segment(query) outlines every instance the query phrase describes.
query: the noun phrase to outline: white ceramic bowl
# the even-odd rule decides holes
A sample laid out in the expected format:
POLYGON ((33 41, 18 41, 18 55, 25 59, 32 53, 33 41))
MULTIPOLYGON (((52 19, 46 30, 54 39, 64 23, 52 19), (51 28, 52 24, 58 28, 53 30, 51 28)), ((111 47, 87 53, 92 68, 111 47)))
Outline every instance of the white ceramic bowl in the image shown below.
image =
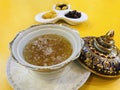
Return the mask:
POLYGON ((79 54, 84 43, 82 39, 80 37, 78 33, 74 30, 68 27, 62 25, 54 24, 44 24, 42 25, 35 25, 29 28, 28 29, 21 32, 17 35, 16 36, 12 42, 11 41, 10 45, 12 56, 17 62, 26 67, 33 70, 38 71, 42 71, 44 72, 49 71, 53 71, 57 69, 59 69, 65 66, 72 61, 76 59, 79 54), (27 63, 24 59, 23 54, 23 50, 26 44, 32 39, 40 35, 44 35, 42 34, 55 34, 60 35, 64 37, 69 40, 72 46, 73 50, 73 51, 70 57, 64 61, 58 64, 50 66, 38 66, 27 63))

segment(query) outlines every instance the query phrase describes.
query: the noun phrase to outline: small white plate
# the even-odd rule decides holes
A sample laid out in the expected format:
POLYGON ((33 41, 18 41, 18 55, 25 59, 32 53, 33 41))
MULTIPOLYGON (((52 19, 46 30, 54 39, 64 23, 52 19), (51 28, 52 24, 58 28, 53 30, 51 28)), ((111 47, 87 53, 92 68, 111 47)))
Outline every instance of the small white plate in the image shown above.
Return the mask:
POLYGON ((72 25, 76 25, 83 22, 87 20, 88 18, 87 14, 83 13, 85 12, 78 11, 76 11, 81 13, 81 17, 76 19, 72 18, 69 18, 64 15, 70 11, 73 11, 70 9, 70 5, 68 5, 68 9, 64 10, 57 10, 56 11, 55 6, 54 4, 53 9, 56 13, 57 15, 55 18, 45 19, 41 17, 46 13, 50 11, 44 12, 42 12, 36 15, 35 18, 36 21, 42 23, 54 23, 58 21, 59 20, 63 20, 72 25))
POLYGON ((32 73, 31 72, 31 71, 22 66, 14 61, 12 57, 10 57, 7 64, 7 78, 10 84, 14 90, 78 90, 87 80, 90 75, 90 72, 89 72, 80 66, 80 65, 73 62, 67 66, 60 76, 57 78, 48 79, 47 77, 47 79, 36 76, 32 73))

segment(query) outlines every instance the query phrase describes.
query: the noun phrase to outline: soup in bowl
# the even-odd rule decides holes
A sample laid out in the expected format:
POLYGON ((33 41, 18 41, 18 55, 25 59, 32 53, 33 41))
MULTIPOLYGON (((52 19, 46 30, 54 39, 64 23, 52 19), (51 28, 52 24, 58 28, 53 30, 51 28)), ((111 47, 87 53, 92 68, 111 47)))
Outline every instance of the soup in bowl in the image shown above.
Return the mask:
POLYGON ((64 61, 68 58, 69 58, 72 53, 72 47, 69 41, 65 38, 59 35, 55 34, 44 34, 46 35, 41 35, 31 40, 25 47, 23 51, 23 55, 26 61, 31 64, 39 66, 51 66, 57 64, 58 64, 64 61))
POLYGON ((14 39, 10 44, 10 45, 12 56, 16 62, 17 61, 20 64, 26 67, 35 71, 46 72, 57 70, 64 67, 74 60, 79 56, 81 49, 84 43, 84 42, 80 37, 79 33, 77 31, 70 28, 66 26, 55 24, 44 24, 42 25, 35 25, 25 30, 20 32, 14 39))

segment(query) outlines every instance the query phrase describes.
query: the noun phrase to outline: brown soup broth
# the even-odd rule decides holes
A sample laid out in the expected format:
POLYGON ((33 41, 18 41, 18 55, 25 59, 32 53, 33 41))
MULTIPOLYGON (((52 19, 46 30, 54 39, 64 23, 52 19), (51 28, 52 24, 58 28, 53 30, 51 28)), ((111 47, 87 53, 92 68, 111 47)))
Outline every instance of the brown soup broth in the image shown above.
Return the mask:
POLYGON ((69 58, 72 53, 73 49, 72 51, 72 47, 69 41, 65 38, 59 35, 53 34, 44 34, 46 35, 42 35, 35 38, 30 41, 25 47, 23 51, 23 55, 26 61, 31 64, 39 66, 47 66, 54 65, 60 63, 64 61, 68 58, 69 58))

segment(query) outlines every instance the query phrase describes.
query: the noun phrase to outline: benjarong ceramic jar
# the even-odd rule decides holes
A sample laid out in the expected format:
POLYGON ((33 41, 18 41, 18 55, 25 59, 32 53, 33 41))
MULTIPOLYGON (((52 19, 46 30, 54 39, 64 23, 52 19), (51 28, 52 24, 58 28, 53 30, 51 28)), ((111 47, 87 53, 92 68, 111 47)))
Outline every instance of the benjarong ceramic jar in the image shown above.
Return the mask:
POLYGON ((85 42, 85 43, 81 51, 81 54, 79 58, 78 62, 88 70, 97 75, 104 77, 112 78, 116 77, 120 77, 120 51, 115 45, 115 41, 113 39, 114 35, 114 31, 112 30, 110 31, 105 35, 98 37, 91 36, 89 37, 85 37, 83 38, 85 42))
POLYGON ((12 56, 16 62, 17 61, 20 64, 29 69, 34 70, 32 71, 45 72, 49 72, 53 71, 58 70, 64 67, 74 60, 79 56, 81 50, 84 43, 84 42, 80 37, 77 31, 76 33, 76 30, 74 30, 66 26, 55 24, 43 24, 41 25, 36 25, 32 26, 29 28, 20 32, 14 39, 10 44, 11 52, 12 56), (54 65, 48 66, 41 66, 33 65, 27 62, 26 61, 24 58, 23 54, 23 50, 26 44, 32 39, 36 37, 41 35, 45 35, 46 34, 56 34, 64 37, 69 41, 71 45, 73 50, 71 55, 64 61, 60 63, 54 65))

